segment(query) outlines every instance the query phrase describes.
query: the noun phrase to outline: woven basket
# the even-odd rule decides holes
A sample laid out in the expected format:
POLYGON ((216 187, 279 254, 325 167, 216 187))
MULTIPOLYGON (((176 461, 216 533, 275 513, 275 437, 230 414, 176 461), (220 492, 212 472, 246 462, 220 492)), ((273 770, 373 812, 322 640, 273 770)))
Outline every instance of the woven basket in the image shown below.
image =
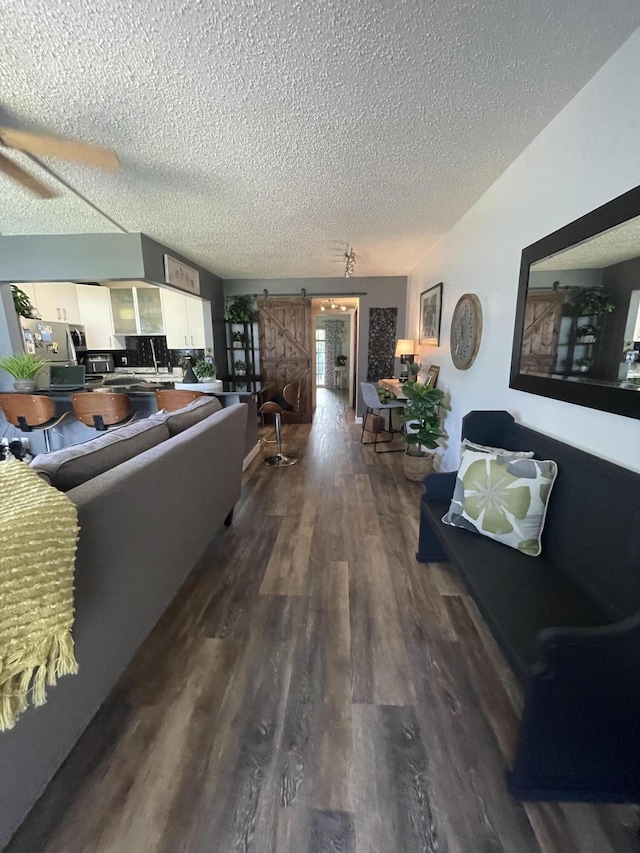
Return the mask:
POLYGON ((430 453, 423 456, 416 456, 410 455, 405 452, 402 457, 402 461, 404 473, 407 479, 414 481, 422 481, 425 476, 434 470, 434 454, 430 453))

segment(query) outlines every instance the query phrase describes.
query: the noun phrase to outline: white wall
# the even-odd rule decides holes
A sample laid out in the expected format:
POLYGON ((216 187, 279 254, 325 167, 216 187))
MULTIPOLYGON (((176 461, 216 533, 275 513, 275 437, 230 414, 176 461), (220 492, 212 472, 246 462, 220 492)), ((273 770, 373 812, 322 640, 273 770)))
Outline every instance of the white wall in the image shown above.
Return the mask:
POLYGON ((640 183, 640 28, 424 259, 409 277, 407 338, 417 335, 419 293, 439 282, 444 281, 441 347, 422 347, 422 359, 442 366, 437 387, 450 392, 452 407, 445 425, 450 436, 442 465, 443 471, 457 468, 461 417, 471 409, 507 409, 522 423, 640 472, 640 421, 508 389, 508 385, 521 249, 640 183), (461 293, 476 292, 482 304, 484 320, 483 340, 476 361, 468 371, 457 371, 452 364, 448 344, 452 311, 461 293))

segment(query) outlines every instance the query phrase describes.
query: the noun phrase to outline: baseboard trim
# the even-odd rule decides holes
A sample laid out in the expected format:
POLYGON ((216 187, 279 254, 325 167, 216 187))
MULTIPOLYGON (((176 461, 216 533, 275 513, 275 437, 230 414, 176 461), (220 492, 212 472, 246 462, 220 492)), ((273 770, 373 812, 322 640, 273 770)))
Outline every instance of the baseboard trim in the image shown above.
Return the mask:
POLYGON ((243 460, 243 466, 242 470, 245 471, 249 466, 253 460, 258 454, 260 451, 260 444, 256 442, 256 444, 243 460))

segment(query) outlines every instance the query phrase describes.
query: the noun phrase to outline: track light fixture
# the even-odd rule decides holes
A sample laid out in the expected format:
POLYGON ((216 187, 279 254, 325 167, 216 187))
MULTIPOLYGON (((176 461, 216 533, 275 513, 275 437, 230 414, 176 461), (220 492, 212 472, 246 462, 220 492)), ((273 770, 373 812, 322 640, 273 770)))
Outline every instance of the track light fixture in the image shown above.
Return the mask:
POLYGON ((345 253, 345 277, 348 278, 354 275, 355 270, 356 258, 355 253, 352 247, 347 251, 345 253))

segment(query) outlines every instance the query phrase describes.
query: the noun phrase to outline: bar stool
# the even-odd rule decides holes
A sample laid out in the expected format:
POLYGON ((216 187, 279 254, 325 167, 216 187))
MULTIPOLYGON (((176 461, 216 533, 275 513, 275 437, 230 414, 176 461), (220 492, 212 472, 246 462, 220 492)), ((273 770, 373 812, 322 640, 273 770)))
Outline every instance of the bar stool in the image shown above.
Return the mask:
POLYGON ((175 411, 186 406, 200 397, 204 396, 204 392, 185 390, 177 390, 167 389, 165 390, 156 390, 155 394, 158 410, 163 410, 167 412, 175 411))
MULTIPOLYGON (((390 438, 378 443, 378 435, 381 430, 374 429, 374 452, 382 452, 377 450, 377 444, 392 443, 394 434, 403 430, 394 430, 392 422, 392 409, 405 408, 405 402, 397 400, 387 403, 382 403, 379 398, 377 391, 377 386, 373 383, 360 382, 361 386, 362 396, 366 406, 366 411, 363 420, 363 425, 361 437, 361 443, 366 444, 370 444, 373 442, 364 442, 364 434, 366 426, 367 417, 376 410, 380 412, 389 411, 389 430, 390 438)), ((404 451, 404 447, 397 450, 391 450, 383 452, 397 452, 404 451)))
POLYGON ((281 430, 281 417, 284 413, 298 410, 301 396, 301 384, 298 380, 284 387, 282 396, 278 396, 264 403, 259 410, 259 415, 273 414, 275 422, 276 446, 276 454, 265 458, 264 463, 271 467, 288 467, 299 461, 293 457, 287 457, 282 453, 281 430))
POLYGON ((105 393, 83 392, 71 395, 71 402, 75 415, 80 422, 99 431, 105 431, 125 426, 132 422, 137 416, 136 412, 131 413, 131 402, 128 396, 122 393, 105 393))
POLYGON ((0 394, 0 407, 7 421, 25 433, 43 431, 46 452, 51 452, 51 444, 49 431, 55 428, 70 412, 64 412, 60 415, 56 415, 56 408, 54 400, 46 396, 17 393, 0 394))

